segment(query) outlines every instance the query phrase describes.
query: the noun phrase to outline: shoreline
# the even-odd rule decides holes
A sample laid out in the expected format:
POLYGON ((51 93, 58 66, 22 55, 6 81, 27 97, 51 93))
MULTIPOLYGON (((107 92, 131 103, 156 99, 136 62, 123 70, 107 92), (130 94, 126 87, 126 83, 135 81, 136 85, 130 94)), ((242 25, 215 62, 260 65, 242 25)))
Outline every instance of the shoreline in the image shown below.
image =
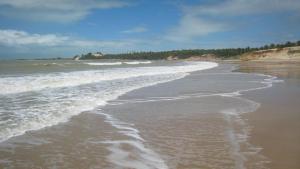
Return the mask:
MULTIPOLYGON (((108 106, 104 108, 104 111, 108 111, 108 112, 125 119, 125 121, 131 120, 125 116, 131 116, 125 112, 129 112, 132 114, 136 114, 132 116, 144 116, 138 113, 144 114, 142 113, 149 112, 146 114, 155 114, 152 116, 161 116, 161 114, 169 114, 166 116, 170 116, 168 111, 170 111, 169 107, 174 107, 170 110, 179 115, 180 116, 190 116, 185 114, 195 114, 196 116, 192 117, 193 119, 197 119, 204 123, 205 122, 199 119, 200 118, 209 118, 210 120, 204 124, 211 125, 210 122, 214 125, 230 125, 226 127, 229 131, 229 140, 232 140, 228 144, 232 145, 232 150, 227 151, 233 151, 233 155, 228 155, 229 159, 223 158, 229 161, 231 157, 237 159, 231 165, 235 166, 234 168, 250 168, 264 168, 260 165, 266 163, 266 158, 259 153, 256 157, 246 153, 248 151, 253 151, 252 153, 256 154, 256 151, 260 149, 260 147, 256 147, 256 145, 251 145, 246 142, 239 145, 235 145, 241 141, 235 134, 242 136, 247 138, 249 133, 247 132, 248 124, 244 124, 244 119, 240 125, 239 117, 231 114, 236 114, 235 110, 227 109, 230 111, 224 113, 224 117, 220 116, 226 121, 219 121, 215 124, 214 119, 212 122, 209 116, 202 114, 198 117, 197 112, 204 108, 198 105, 202 101, 207 102, 202 99, 201 100, 202 96, 198 97, 196 93, 192 94, 191 92, 191 97, 180 96, 170 97, 174 94, 173 92, 169 93, 169 90, 165 91, 167 86, 176 90, 179 87, 175 87, 175 86, 189 79, 199 80, 197 76, 201 75, 202 73, 206 74, 205 71, 209 74, 210 70, 206 70, 200 73, 194 72, 185 78, 170 82, 167 84, 160 84, 155 87, 149 87, 130 92, 122 96, 116 101, 118 105, 118 100, 127 103, 116 108, 113 106, 108 106), (244 156, 249 156, 249 159, 245 161, 244 156), (239 121, 238 124, 230 124, 232 123, 236 123, 235 120, 239 121), (240 149, 243 149, 241 150, 246 152, 240 152, 240 149), (239 127, 247 127, 244 129, 239 127), (124 113, 127 115, 120 115, 124 113), (239 132, 234 134, 235 131, 239 132)), ((169 161, 166 161, 170 168, 176 168, 181 169, 188 168, 192 168, 198 165, 200 166, 204 161, 200 161, 204 159, 196 158, 192 161, 187 162, 174 162, 173 160, 169 161)), ((193 131, 187 131, 195 128, 199 123, 190 121, 178 122, 178 128, 173 133, 177 140, 181 140, 182 139, 177 137, 181 135, 180 131, 182 130, 179 126, 189 126, 185 131, 192 135, 193 131)), ((186 149, 186 150, 172 150, 176 152, 161 152, 165 156, 165 160, 171 158, 172 160, 172 154, 176 154, 180 151, 182 158, 184 159, 185 153, 193 150, 186 149)), ((162 137, 164 136, 155 135, 146 137, 145 141, 146 140, 152 144, 156 145, 154 150, 160 152, 166 150, 161 150, 162 148, 157 148, 156 146, 160 147, 159 143, 155 143, 156 138, 154 138, 154 142, 152 137, 162 137)), ((162 128, 167 127, 171 129, 173 125, 169 125, 172 124, 167 122, 168 126, 163 125, 158 123, 158 126, 162 125, 162 126, 157 129, 152 129, 163 135, 164 130, 163 132, 162 128)), ((257 105, 253 105, 254 107, 251 106, 245 110, 242 114, 252 113, 256 106, 257 105)), ((214 100, 218 100, 218 94, 215 96, 208 96, 208 100, 213 101, 209 98, 213 98, 214 100)), ((218 116, 224 112, 210 112, 214 115, 211 116, 218 116)), ((182 142, 185 142, 185 144, 194 144, 183 140, 188 139, 194 140, 191 138, 183 138, 182 142)), ((206 139, 200 137, 194 141, 201 142, 206 139)), ((199 151, 204 148, 201 144, 200 147, 195 148, 195 152, 198 148, 198 152, 199 151)), ((203 150, 202 151, 209 153, 209 151, 215 151, 211 149, 203 150)), ((156 123, 157 122, 152 121, 151 128, 153 128, 156 123)), ((177 123, 177 119, 175 116, 172 123, 177 123)), ((257 104, 249 99, 249 103, 257 104)), ((142 128, 141 131, 147 130, 149 129, 142 128)), ((163 138, 167 141, 173 141, 163 138)), ((215 157, 211 157, 211 159, 206 160, 211 160, 215 157)), ((245 95, 243 91, 242 97, 245 95)), ((207 98, 205 94, 203 98, 207 98)), ((135 125, 139 128, 139 124, 135 125)), ((187 89, 191 87, 186 86, 187 89)), ((151 117, 147 115, 148 119, 151 117)), ((144 121, 145 124, 149 122, 144 121)), ((172 132, 170 129, 168 132, 172 132)), ((203 144, 207 144, 205 141, 203 144)), ((231 71, 228 72, 230 75, 231 71)), ((243 98, 240 100, 244 100, 243 98)), ((113 101, 113 105, 115 104, 113 101)), ((221 142, 226 140, 227 138, 221 142)), ((244 101, 248 102, 247 100, 244 101)))
POLYGON ((300 141, 300 135, 298 131, 300 127, 299 121, 300 119, 299 107, 297 102, 300 95, 299 76, 300 78, 300 62, 279 62, 273 61, 271 62, 249 62, 246 64, 241 64, 238 71, 251 73, 261 73, 268 74, 279 77, 279 78, 284 80, 284 83, 276 84, 271 88, 267 89, 262 93, 256 92, 244 94, 247 98, 259 100, 261 102, 261 106, 254 112, 243 115, 243 118, 247 119, 249 123, 253 126, 251 130, 251 136, 249 142, 262 147, 262 153, 270 159, 271 163, 266 165, 271 169, 280 169, 284 168, 295 169, 300 168, 300 163, 299 159, 300 155, 300 149, 298 145, 300 141))
POLYGON ((101 168, 109 168, 123 165, 119 162, 126 162, 125 166, 133 168, 139 168, 139 166, 160 166, 179 169, 192 168, 213 168, 217 169, 232 168, 243 168, 254 169, 263 168, 278 169, 287 166, 291 169, 296 169, 298 165, 296 160, 299 156, 297 146, 297 123, 300 118, 297 114, 297 96, 300 96, 299 90, 300 68, 286 64, 270 64, 248 64, 222 62, 216 68, 193 72, 183 78, 137 89, 121 95, 118 99, 110 101, 104 107, 100 107, 90 112, 85 112, 71 118, 70 121, 36 131, 30 131, 21 136, 17 136, 0 145, 0 158, 19 160, 23 160, 29 164, 46 167, 50 166, 43 160, 53 160, 66 168, 74 168, 86 166, 97 166, 101 168), (276 83, 270 89, 267 84, 272 83, 272 77, 259 75, 256 73, 271 74, 280 78, 288 77, 288 83, 276 83), (59 153, 69 155, 62 157, 66 163, 57 160, 55 154, 59 153), (289 68, 293 75, 286 73, 284 68, 289 68), (279 106, 283 102, 288 103, 289 107, 279 106), (280 114, 284 110, 291 113, 280 114), (156 159, 159 163, 153 163, 152 159, 156 159), (273 128, 282 126, 283 130, 273 128), (239 91, 252 91, 244 92, 240 95, 239 91), (76 152, 80 152, 81 156, 77 156, 76 152), (239 69, 232 69, 239 65, 239 69), (282 136, 290 139, 286 141, 282 136), (75 149, 70 145, 77 145, 75 149), (252 90, 266 88, 262 90, 252 90), (255 110, 259 104, 261 106, 255 110), (298 70, 299 74, 295 74, 298 70))
MULTIPOLYGON (((265 165, 271 169, 279 169, 283 168, 296 169, 300 168, 300 163, 298 159, 300 156, 300 148, 296 148, 300 140, 300 136, 295 129, 300 128, 300 125, 297 125, 300 115, 297 115, 297 104, 295 101, 290 104, 290 108, 287 107, 283 108, 279 105, 285 100, 285 103, 290 101, 291 97, 297 101, 297 96, 300 96, 300 92, 295 94, 294 96, 289 96, 289 93, 285 93, 284 98, 274 101, 275 100, 264 96, 264 94, 269 94, 277 90, 281 90, 279 86, 285 85, 284 84, 276 84, 270 88, 242 93, 243 97, 260 102, 260 106, 257 110, 250 112, 241 114, 241 117, 246 120, 250 128, 249 143, 259 147, 257 151, 261 152, 262 158, 266 159, 265 165), (289 124, 283 129, 279 129, 282 124, 289 124), (285 111, 291 114, 280 114, 280 111, 285 111), (283 133, 278 133, 279 130, 283 133), (272 118, 269 116, 275 116, 272 118)), ((300 62, 294 62, 290 60, 277 60, 269 61, 265 60, 257 61, 240 61, 233 60, 229 61, 219 61, 216 63, 232 63, 240 68, 233 71, 234 72, 238 72, 254 74, 258 73, 275 76, 285 80, 285 81, 290 78, 287 74, 286 70, 280 71, 277 70, 278 67, 288 67, 293 65, 299 68, 296 78, 300 78, 300 62), (265 67, 268 71, 264 70, 260 70, 265 67), (249 68, 251 69, 244 69, 249 68)), ((139 93, 139 91, 133 91, 120 97, 122 98, 132 98, 131 93, 139 93)), ((274 97, 281 97, 282 95, 278 92, 274 97)), ((292 66, 291 72, 295 71, 292 66)), ((286 91, 281 91, 283 95, 286 91)), ((191 76, 196 73, 192 73, 191 76)), ((143 88, 138 90, 144 90, 143 88)))

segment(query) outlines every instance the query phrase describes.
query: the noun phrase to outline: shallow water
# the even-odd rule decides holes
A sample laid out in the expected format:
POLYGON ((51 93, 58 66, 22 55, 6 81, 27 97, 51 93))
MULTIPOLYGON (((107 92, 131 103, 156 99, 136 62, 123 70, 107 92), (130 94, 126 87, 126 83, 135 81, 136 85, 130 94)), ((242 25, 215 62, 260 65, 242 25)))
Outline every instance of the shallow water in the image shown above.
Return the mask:
POLYGON ((264 73, 276 76, 284 80, 284 83, 279 83, 266 90, 248 93, 247 92, 246 97, 261 103, 260 108, 255 112, 243 115, 243 118, 248 119, 248 123, 252 126, 251 133, 250 142, 256 145, 259 145, 263 148, 261 153, 268 157, 271 162, 266 166, 273 169, 281 169, 283 168, 296 169, 300 168, 300 148, 298 145, 300 141, 300 134, 299 130, 300 126, 300 113, 299 108, 300 86, 300 62, 246 62, 240 65, 240 71, 251 72, 264 73))
MULTIPOLYGON (((222 64, 215 68, 216 64, 204 62, 195 63, 183 62, 151 62, 114 64, 110 61, 94 64, 72 62, 63 66, 61 62, 54 64, 47 64, 42 66, 52 69, 47 71, 39 67, 34 71, 22 71, 22 67, 17 71, 1 73, 0 115, 0 136, 3 141, 0 145, 0 167, 5 168, 238 168, 263 168, 268 160, 260 154, 260 148, 249 143, 247 139, 250 133, 250 126, 239 115, 254 111, 261 105, 257 101, 244 98, 243 93, 272 87, 273 83, 283 82, 272 76, 232 72, 234 65, 222 64), (214 68, 200 71, 208 68, 214 68)), ((37 64, 44 64, 42 60, 37 64)))

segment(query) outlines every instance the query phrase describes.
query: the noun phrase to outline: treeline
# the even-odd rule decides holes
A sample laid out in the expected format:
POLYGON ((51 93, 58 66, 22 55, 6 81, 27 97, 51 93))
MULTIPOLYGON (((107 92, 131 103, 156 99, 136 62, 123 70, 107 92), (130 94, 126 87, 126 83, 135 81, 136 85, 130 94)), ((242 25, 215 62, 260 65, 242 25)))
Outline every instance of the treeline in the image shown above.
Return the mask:
MULTIPOLYGON (((86 53, 88 54, 83 54, 79 57, 82 59, 84 58, 85 59, 96 59, 94 55, 91 53, 86 53)), ((75 55, 75 57, 76 57, 76 56, 75 55)))
POLYGON ((171 57, 175 57, 180 59, 184 59, 188 58, 192 56, 201 56, 209 54, 215 55, 216 57, 223 58, 228 58, 239 55, 246 52, 249 52, 255 49, 252 49, 248 47, 249 48, 240 48, 234 49, 236 48, 220 49, 198 49, 178 50, 169 51, 153 52, 135 52, 119 54, 107 54, 103 57, 101 58, 108 59, 133 59, 138 60, 140 59, 151 60, 166 59, 171 56, 171 57))
POLYGON ((275 48, 280 48, 296 46, 300 46, 300 41, 294 42, 289 42, 289 41, 283 44, 273 44, 265 45, 261 47, 257 48, 252 48, 248 47, 244 48, 237 48, 215 49, 198 49, 176 50, 169 51, 151 52, 133 52, 117 54, 108 54, 104 55, 99 58, 94 58, 91 54, 91 53, 84 55, 82 55, 80 59, 120 59, 149 60, 153 60, 166 59, 171 56, 176 58, 183 59, 188 58, 192 56, 204 56, 208 54, 213 55, 218 58, 223 59, 235 58, 245 53, 253 51, 270 49, 275 48))
POLYGON ((267 49, 280 48, 278 49, 286 47, 300 46, 300 41, 294 42, 287 41, 286 43, 282 44, 273 44, 273 43, 269 45, 264 45, 264 46, 259 48, 259 50, 265 50, 267 49))

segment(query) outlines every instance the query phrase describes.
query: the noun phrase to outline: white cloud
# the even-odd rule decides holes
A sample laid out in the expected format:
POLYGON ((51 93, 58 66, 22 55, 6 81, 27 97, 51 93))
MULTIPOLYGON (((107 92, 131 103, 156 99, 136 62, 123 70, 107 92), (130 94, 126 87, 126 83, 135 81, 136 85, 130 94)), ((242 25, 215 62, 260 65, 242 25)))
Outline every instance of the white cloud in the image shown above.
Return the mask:
POLYGON ((191 42, 199 37, 213 33, 227 31, 234 28, 238 21, 238 20, 231 21, 233 18, 238 17, 242 15, 253 15, 265 13, 280 12, 284 12, 288 11, 300 13, 300 0, 250 0, 228 0, 208 5, 203 5, 183 6, 182 9, 183 14, 178 24, 174 27, 166 34, 165 39, 178 42, 191 42))
POLYGON ((193 15, 186 14, 186 15, 181 18, 179 25, 173 29, 169 30, 169 32, 165 38, 172 41, 181 42, 189 41, 195 38, 206 35, 212 33, 227 30, 227 26, 223 23, 210 21, 193 15))
POLYGON ((62 43, 68 40, 69 38, 65 36, 58 36, 54 34, 48 34, 44 35, 36 34, 30 34, 26 32, 22 31, 14 30, 0 30, 0 44, 7 46, 12 46, 17 45, 15 46, 29 45, 33 45, 50 46, 54 46, 62 43))
POLYGON ((296 11, 300 10, 300 1, 298 0, 250 0, 252 1, 246 0, 228 0, 221 3, 216 4, 212 5, 203 5, 187 7, 184 9, 195 15, 212 15, 216 16, 220 15, 233 16, 241 15, 254 14, 269 13, 281 11, 296 11))
POLYGON ((121 0, 51 0, 47 1, 43 0, 0 0, 0 15, 11 17, 41 21, 65 22, 69 22, 76 21, 82 19, 89 14, 91 10, 95 9, 99 9, 116 8, 127 6, 130 4, 129 1, 121 0))
MULTIPOLYGON (((27 32, 23 31, 15 30, 0 30, 0 47, 14 48, 23 50, 28 49, 33 49, 37 51, 41 49, 59 48, 63 48, 67 50, 76 50, 80 49, 87 50, 92 50, 96 49, 101 50, 109 50, 121 48, 128 48, 132 47, 141 42, 136 40, 124 40, 114 41, 86 40, 67 36, 63 36, 55 34, 31 34, 27 32)), ((11 52, 17 52, 16 50, 11 52)))
POLYGON ((0 58, 5 56, 6 57, 23 58, 30 57, 30 58, 34 57, 38 58, 43 57, 70 57, 79 54, 90 52, 95 52, 100 51, 106 53, 123 53, 133 51, 137 51, 148 50, 162 47, 162 42, 158 39, 133 39, 111 40, 91 40, 75 37, 56 34, 39 34, 31 33, 21 30, 6 30, 0 29, 0 58))
POLYGON ((134 27, 134 28, 122 31, 122 33, 130 34, 133 33, 140 33, 148 31, 148 29, 146 27, 142 26, 137 26, 139 27, 134 27))

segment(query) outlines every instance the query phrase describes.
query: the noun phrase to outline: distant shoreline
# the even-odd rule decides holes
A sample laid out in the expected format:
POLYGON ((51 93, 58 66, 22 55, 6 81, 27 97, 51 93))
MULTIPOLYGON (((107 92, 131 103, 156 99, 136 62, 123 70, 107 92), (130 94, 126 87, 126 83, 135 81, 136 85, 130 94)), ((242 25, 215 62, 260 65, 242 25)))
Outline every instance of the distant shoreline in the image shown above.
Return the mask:
MULTIPOLYGON (((74 56, 72 60, 82 60, 105 59, 116 59, 139 60, 217 60, 238 59, 248 61, 246 60, 251 60, 259 58, 263 58, 269 55, 299 55, 300 51, 300 41, 296 42, 287 42, 284 44, 275 44, 265 45, 261 47, 256 47, 234 48, 212 49, 187 49, 164 51, 149 51, 133 52, 114 54, 104 54, 101 52, 83 54, 74 56)), ((279 56, 275 58, 280 58, 279 56)))
MULTIPOLYGON (((300 45, 296 44, 293 46, 288 47, 266 48, 268 49, 260 48, 245 48, 223 49, 214 49, 204 50, 200 49, 192 50, 176 50, 172 51, 152 52, 143 52, 120 54, 103 54, 99 52, 94 54, 90 53, 81 56, 77 55, 72 58, 65 58, 60 57, 52 58, 33 58, 29 59, 21 58, 12 60, 92 60, 90 61, 97 60, 167 60, 171 61, 175 60, 192 61, 260 61, 258 62, 266 61, 270 62, 287 61, 300 61, 300 45)), ((10 60, 9 58, 4 60, 10 60)))

